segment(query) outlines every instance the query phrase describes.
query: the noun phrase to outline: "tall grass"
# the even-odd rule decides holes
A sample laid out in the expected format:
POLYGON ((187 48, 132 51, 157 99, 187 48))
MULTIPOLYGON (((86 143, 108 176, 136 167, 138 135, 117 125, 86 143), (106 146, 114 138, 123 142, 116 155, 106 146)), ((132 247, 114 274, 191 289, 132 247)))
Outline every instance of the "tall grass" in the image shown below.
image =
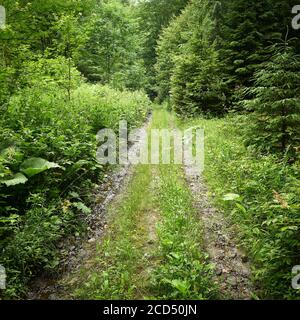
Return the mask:
POLYGON ((20 90, 11 99, 0 120, 0 247, 0 262, 6 269, 8 277, 7 289, 3 296, 12 297, 19 296, 25 289, 26 281, 42 270, 54 271, 59 261, 55 242, 66 234, 76 232, 81 215, 90 213, 88 206, 90 202, 89 193, 94 184, 99 182, 105 169, 96 162, 97 143, 96 138, 97 131, 106 127, 116 129, 120 120, 127 120, 129 127, 139 126, 145 119, 150 103, 146 95, 141 92, 118 91, 98 85, 83 84, 73 91, 70 102, 66 96, 66 91, 55 82, 44 85, 38 83, 20 90), (3 182, 12 178, 19 172, 25 159, 41 158, 61 166, 30 177, 26 183, 8 186, 3 182))
POLYGON ((254 267, 254 276, 260 291, 259 296, 263 298, 298 298, 298 292, 291 287, 292 276, 291 271, 294 265, 298 265, 300 260, 299 252, 300 244, 299 230, 300 226, 300 171, 299 162, 292 165, 271 155, 259 156, 243 145, 243 129, 241 124, 246 122, 239 116, 230 116, 223 119, 196 119, 184 124, 188 126, 195 125, 205 129, 205 169, 204 174, 211 191, 211 195, 218 205, 231 219, 238 229, 242 243, 247 250, 254 267), (223 196, 229 193, 240 195, 237 199, 228 201, 228 197, 223 196))

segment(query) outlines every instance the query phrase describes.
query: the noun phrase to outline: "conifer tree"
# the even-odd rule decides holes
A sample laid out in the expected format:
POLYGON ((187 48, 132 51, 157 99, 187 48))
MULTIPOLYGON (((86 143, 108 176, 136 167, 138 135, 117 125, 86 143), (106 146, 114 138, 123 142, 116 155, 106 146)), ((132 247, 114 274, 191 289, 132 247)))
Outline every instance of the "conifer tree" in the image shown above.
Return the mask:
POLYGON ((158 62, 156 66, 157 74, 157 78, 159 82, 159 97, 163 98, 170 94, 173 107, 177 113, 186 116, 190 116, 201 113, 211 113, 218 114, 223 112, 223 105, 225 98, 222 81, 219 76, 219 58, 217 50, 218 40, 218 19, 216 12, 219 4, 215 1, 203 1, 193 0, 180 17, 173 21, 169 27, 164 32, 160 40, 158 48, 158 62))
MULTIPOLYGON (((253 75, 262 63, 270 58, 270 52, 266 49, 270 46, 278 42, 285 37, 287 27, 291 22, 291 10, 296 1, 294 0, 262 0, 258 1, 254 0, 227 0, 222 2, 222 8, 224 15, 221 27, 221 35, 220 56, 223 62, 223 76, 228 86, 230 93, 227 103, 229 105, 236 104, 241 97, 240 90, 253 84, 253 75)), ((292 30, 290 30, 290 37, 299 36, 292 30)))
POLYGON ((137 7, 138 11, 137 15, 140 20, 140 29, 144 35, 143 54, 143 58, 147 74, 147 84, 146 89, 148 93, 152 98, 156 97, 156 76, 154 67, 157 61, 156 46, 163 28, 167 27, 172 18, 178 16, 190 0, 148 0, 146 1, 137 1, 138 5, 137 7))
POLYGON ((270 60, 262 65, 261 69, 255 74, 255 82, 253 87, 248 90, 255 98, 244 102, 247 109, 252 112, 250 128, 251 134, 248 143, 257 146, 261 151, 286 153, 291 157, 295 156, 295 152, 300 143, 300 57, 294 53, 295 50, 286 43, 283 47, 276 48, 275 52, 270 60))

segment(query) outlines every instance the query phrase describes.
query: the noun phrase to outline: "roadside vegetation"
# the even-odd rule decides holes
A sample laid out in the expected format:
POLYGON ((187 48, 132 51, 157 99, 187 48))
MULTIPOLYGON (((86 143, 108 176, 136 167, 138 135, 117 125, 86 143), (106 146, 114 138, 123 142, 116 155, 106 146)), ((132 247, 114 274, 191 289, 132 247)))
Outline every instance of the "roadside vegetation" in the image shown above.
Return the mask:
POLYGON ((92 201, 89 191, 99 182, 106 168, 99 165, 96 160, 97 141, 96 134, 101 128, 117 126, 120 120, 126 119, 130 127, 135 127, 145 119, 149 104, 148 98, 141 93, 120 92, 98 85, 84 84, 74 91, 74 97, 70 102, 65 100, 64 91, 57 87, 50 92, 34 87, 15 95, 8 105, 5 120, 1 118, 1 153, 0 157, 1 179, 0 192, 2 197, 1 206, 1 263, 8 268, 8 294, 13 295, 20 290, 30 277, 43 269, 50 271, 60 263, 55 244, 65 234, 84 231, 80 225, 80 216, 91 213, 88 206, 92 201))
MULTIPOLYGON (((0 292, 1 298, 21 298, 26 292, 29 281, 43 272, 54 273, 61 262, 57 243, 69 235, 83 235, 87 231, 82 218, 91 213, 94 186, 100 184, 108 166, 100 166, 96 160, 97 143, 96 134, 102 128, 118 129, 119 120, 127 120, 130 129, 142 126, 150 109, 154 108, 152 127, 197 126, 205 129, 206 151, 205 178, 215 205, 235 224, 240 243, 245 248, 254 268, 253 277, 258 287, 255 298, 299 298, 299 291, 291 289, 292 267, 299 264, 300 193, 300 51, 299 32, 291 27, 293 0, 151 0, 147 1, 115 0, 41 0, 29 1, 3 0, 0 4, 6 8, 6 23, 0 32, 0 261, 7 271, 7 289, 0 292)), ((109 230, 93 259, 94 272, 84 271, 73 295, 84 298, 128 298, 197 299, 222 298, 210 279, 214 271, 202 246, 201 226, 180 166, 149 166, 137 166, 128 189, 111 209, 109 230), (140 192, 143 186, 146 196, 140 192), (150 230, 144 227, 156 225, 150 230)))
MULTIPOLYGON (((90 2, 77 4, 48 1, 30 3, 6 2, 10 26, 0 32, 0 44, 2 52, 0 100, 1 101, 0 138, 0 264, 6 267, 7 275, 7 289, 0 292, 6 297, 20 297, 26 290, 26 285, 31 278, 43 271, 50 273, 55 271, 59 263, 58 241, 67 235, 84 233, 85 227, 82 223, 82 217, 90 213, 89 205, 93 202, 91 195, 94 186, 100 183, 106 169, 98 164, 96 160, 97 143, 96 134, 102 128, 117 128, 120 120, 127 120, 129 128, 140 126, 145 119, 151 103, 143 91, 128 91, 125 84, 119 83, 119 89, 110 87, 105 83, 91 84, 79 73, 76 60, 71 58, 71 54, 79 58, 81 45, 88 41, 88 26, 81 21, 82 15, 88 14, 90 2), (14 40, 24 36, 22 26, 27 21, 29 26, 37 21, 33 19, 34 14, 41 15, 40 23, 35 27, 45 31, 40 37, 47 42, 40 47, 36 38, 30 40, 14 40), (20 10, 23 12, 22 19, 11 21, 9 17, 20 10), (42 14, 45 10, 57 14, 61 19, 42 14), (54 30, 60 30, 59 35, 54 30)), ((25 36, 30 31, 25 27, 25 36)), ((112 10, 109 5, 105 10, 112 10)))
POLYGON ((172 19, 170 23, 161 33, 156 51, 157 92, 159 101, 168 101, 170 106, 182 119, 183 126, 195 125, 205 129, 206 151, 205 176, 212 196, 218 207, 224 210, 240 231, 240 239, 254 265, 254 278, 259 287, 258 298, 278 298, 293 299, 298 297, 299 292, 291 287, 292 267, 299 264, 299 182, 300 104, 299 33, 290 27, 291 9, 295 3, 291 1, 248 1, 240 0, 218 1, 203 1, 191 0, 180 15, 172 19))
POLYGON ((205 180, 209 188, 212 201, 225 213, 236 227, 240 242, 246 250, 253 268, 253 280, 258 289, 256 295, 260 298, 284 298, 288 299, 297 297, 297 291, 291 288, 291 266, 297 265, 299 257, 297 253, 299 249, 298 233, 299 213, 299 168, 296 164, 292 165, 285 159, 279 160, 275 155, 259 155, 244 145, 242 132, 247 124, 247 118, 235 115, 219 119, 210 119, 200 118, 187 121, 180 121, 184 127, 197 126, 205 129, 205 180))

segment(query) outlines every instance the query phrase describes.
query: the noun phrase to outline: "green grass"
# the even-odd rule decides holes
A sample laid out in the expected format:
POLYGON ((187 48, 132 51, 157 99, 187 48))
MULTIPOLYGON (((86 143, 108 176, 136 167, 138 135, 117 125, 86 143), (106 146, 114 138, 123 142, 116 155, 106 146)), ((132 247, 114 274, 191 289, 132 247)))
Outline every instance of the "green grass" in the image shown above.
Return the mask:
POLYGON ((216 205, 228 215, 239 231, 239 239, 247 251, 254 268, 254 278, 259 288, 258 295, 262 298, 299 298, 299 292, 291 288, 291 282, 292 276, 291 271, 293 266, 299 264, 299 254, 300 244, 299 237, 300 207, 299 200, 300 196, 299 163, 291 165, 279 160, 274 156, 258 156, 243 144, 242 129, 243 118, 239 116, 230 116, 222 119, 196 119, 188 121, 180 122, 180 126, 198 126, 205 129, 205 168, 204 175, 216 205), (240 196, 236 201, 224 201, 223 196, 229 193, 234 193, 240 196))
MULTIPOLYGON (((86 266, 82 268, 79 274, 75 274, 68 279, 69 283, 76 283, 73 289, 75 297, 85 299, 142 299, 146 298, 159 299, 208 299, 216 296, 215 289, 211 279, 211 266, 207 261, 207 257, 202 248, 201 226, 199 218, 192 205, 192 197, 183 177, 183 170, 181 166, 175 165, 140 165, 135 168, 134 175, 123 197, 110 208, 109 230, 104 239, 86 266)), ((154 111, 151 128, 169 128, 175 120, 164 109, 158 109, 154 111)))
POLYGON ((212 283, 211 277, 213 268, 208 261, 208 255, 203 251, 202 244, 202 231, 198 213, 193 209, 191 194, 184 180, 182 168, 175 166, 161 166, 160 171, 159 196, 159 206, 162 217, 162 221, 158 228, 159 248, 157 253, 160 258, 161 262, 157 267, 152 277, 152 285, 155 293, 155 297, 161 299, 207 299, 216 297, 216 288, 212 283))
POLYGON ((109 217, 109 230, 103 242, 98 247, 92 260, 87 268, 82 268, 79 279, 78 289, 74 291, 76 297, 84 299, 130 299, 142 294, 144 285, 143 277, 138 277, 140 270, 147 261, 145 260, 143 248, 147 240, 147 234, 141 222, 152 207, 151 203, 152 199, 150 186, 151 178, 150 166, 139 166, 136 171, 130 185, 130 189, 122 199, 110 208, 109 217))
MULTIPOLYGON (((159 169, 157 201, 161 214, 162 220, 158 227, 159 248, 157 252, 161 262, 153 273, 151 281, 152 287, 155 293, 155 298, 164 299, 207 299, 216 297, 216 288, 212 283, 211 277, 213 267, 207 261, 208 255, 203 251, 202 244, 202 234, 200 217, 193 207, 193 202, 191 193, 184 179, 184 172, 181 165, 169 164, 171 165, 160 165, 159 169)), ((165 128, 174 128, 176 117, 167 112, 163 108, 155 112, 153 119, 152 127, 160 129, 165 128)), ((173 147, 171 151, 173 154, 173 147)))

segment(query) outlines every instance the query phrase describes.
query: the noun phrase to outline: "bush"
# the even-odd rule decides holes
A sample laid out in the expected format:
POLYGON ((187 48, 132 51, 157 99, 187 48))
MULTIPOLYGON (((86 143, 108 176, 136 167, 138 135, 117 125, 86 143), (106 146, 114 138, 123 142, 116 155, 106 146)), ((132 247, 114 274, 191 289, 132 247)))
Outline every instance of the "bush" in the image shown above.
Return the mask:
POLYGON ((87 214, 91 211, 85 206, 89 204, 88 190, 99 180, 104 169, 96 161, 97 142, 96 137, 97 131, 105 127, 116 129, 121 118, 127 120, 130 127, 135 127, 141 124, 145 118, 149 104, 148 98, 141 92, 122 92, 98 85, 83 84, 72 92, 72 100, 68 101, 65 89, 57 79, 47 84, 47 91, 43 85, 44 77, 41 82, 28 84, 10 99, 9 105, 0 122, 0 237, 1 253, 0 264, 6 267, 8 275, 8 289, 5 294, 10 297, 18 295, 24 288, 24 284, 41 269, 52 269, 56 267, 58 258, 54 244, 63 236, 77 229, 81 214, 87 214))

